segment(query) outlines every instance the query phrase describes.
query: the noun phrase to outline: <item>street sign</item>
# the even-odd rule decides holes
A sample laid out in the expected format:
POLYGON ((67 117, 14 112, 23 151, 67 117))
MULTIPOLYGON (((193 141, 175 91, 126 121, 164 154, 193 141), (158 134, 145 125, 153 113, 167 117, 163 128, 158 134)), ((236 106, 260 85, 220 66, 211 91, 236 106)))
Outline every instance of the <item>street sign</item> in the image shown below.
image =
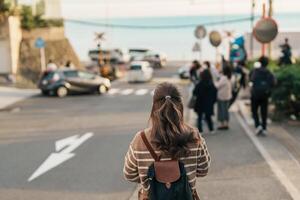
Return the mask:
POLYGON ((197 42, 196 42, 193 47, 192 51, 195 52, 201 52, 201 47, 199 43, 197 42))
POLYGON ((217 31, 212 31, 209 36, 210 43, 215 47, 217 47, 221 44, 222 40, 221 34, 217 31))
POLYGON ((207 33, 207 32, 204 26, 200 25, 201 26, 197 26, 195 30, 195 34, 194 32, 196 38, 198 39, 202 39, 205 38, 205 37, 207 33))
POLYGON ((35 47, 40 49, 45 47, 45 41, 40 37, 36 39, 35 43, 35 47))
POLYGON ((261 43, 266 44, 264 43, 269 43, 276 38, 276 37, 278 33, 278 26, 275 20, 271 18, 264 18, 260 20, 259 20, 256 25, 253 31, 253 34, 256 39, 261 43))

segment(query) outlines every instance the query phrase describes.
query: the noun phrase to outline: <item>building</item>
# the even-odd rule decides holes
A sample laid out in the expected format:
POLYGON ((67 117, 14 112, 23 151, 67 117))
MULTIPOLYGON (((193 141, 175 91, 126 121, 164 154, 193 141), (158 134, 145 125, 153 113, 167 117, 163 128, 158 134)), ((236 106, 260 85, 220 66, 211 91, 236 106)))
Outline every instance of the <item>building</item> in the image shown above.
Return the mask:
POLYGON ((20 43, 22 39, 22 33, 20 23, 20 21, 18 17, 10 16, 0 23, 0 76, 4 76, 17 73, 18 63, 19 57, 20 43))
POLYGON ((45 3, 45 10, 44 17, 48 19, 57 19, 62 18, 61 5, 60 1, 62 0, 43 0, 45 3))
POLYGON ((34 0, 33 5, 32 3, 33 9, 33 13, 36 14, 41 14, 46 19, 58 19, 62 18, 61 5, 61 0, 34 0))

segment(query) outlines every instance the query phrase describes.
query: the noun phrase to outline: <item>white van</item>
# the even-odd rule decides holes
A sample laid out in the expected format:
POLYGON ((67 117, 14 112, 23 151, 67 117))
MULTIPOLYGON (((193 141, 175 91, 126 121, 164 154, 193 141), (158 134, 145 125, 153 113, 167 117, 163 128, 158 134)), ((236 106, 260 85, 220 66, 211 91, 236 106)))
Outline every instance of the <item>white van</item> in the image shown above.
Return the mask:
POLYGON ((143 61, 136 61, 131 63, 129 68, 127 78, 128 82, 147 82, 151 80, 153 76, 153 70, 150 66, 149 62, 143 61))

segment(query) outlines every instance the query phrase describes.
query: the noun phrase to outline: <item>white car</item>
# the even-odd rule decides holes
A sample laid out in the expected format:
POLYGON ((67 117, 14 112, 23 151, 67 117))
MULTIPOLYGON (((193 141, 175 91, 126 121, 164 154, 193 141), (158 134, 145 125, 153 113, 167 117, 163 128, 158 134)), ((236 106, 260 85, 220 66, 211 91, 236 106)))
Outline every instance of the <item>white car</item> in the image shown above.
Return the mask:
POLYGON ((151 80, 153 76, 153 70, 150 66, 149 62, 143 61, 136 61, 131 63, 129 68, 127 78, 128 82, 147 82, 151 80))

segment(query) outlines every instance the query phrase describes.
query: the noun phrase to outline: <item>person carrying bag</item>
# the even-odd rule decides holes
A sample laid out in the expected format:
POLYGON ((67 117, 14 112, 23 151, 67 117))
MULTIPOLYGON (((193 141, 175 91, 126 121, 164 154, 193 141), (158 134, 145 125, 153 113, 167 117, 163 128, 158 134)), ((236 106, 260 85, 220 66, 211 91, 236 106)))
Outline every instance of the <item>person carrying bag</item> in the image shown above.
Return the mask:
POLYGON ((196 177, 202 177, 207 175, 210 163, 210 158, 205 141, 200 134, 197 128, 191 127, 184 123, 182 98, 177 88, 173 85, 169 83, 163 83, 156 88, 153 99, 153 105, 151 115, 151 124, 149 128, 137 133, 130 145, 127 153, 125 157, 124 170, 123 170, 125 179, 132 182, 138 182, 141 186, 139 193, 139 200, 200 200, 196 190, 196 177))

